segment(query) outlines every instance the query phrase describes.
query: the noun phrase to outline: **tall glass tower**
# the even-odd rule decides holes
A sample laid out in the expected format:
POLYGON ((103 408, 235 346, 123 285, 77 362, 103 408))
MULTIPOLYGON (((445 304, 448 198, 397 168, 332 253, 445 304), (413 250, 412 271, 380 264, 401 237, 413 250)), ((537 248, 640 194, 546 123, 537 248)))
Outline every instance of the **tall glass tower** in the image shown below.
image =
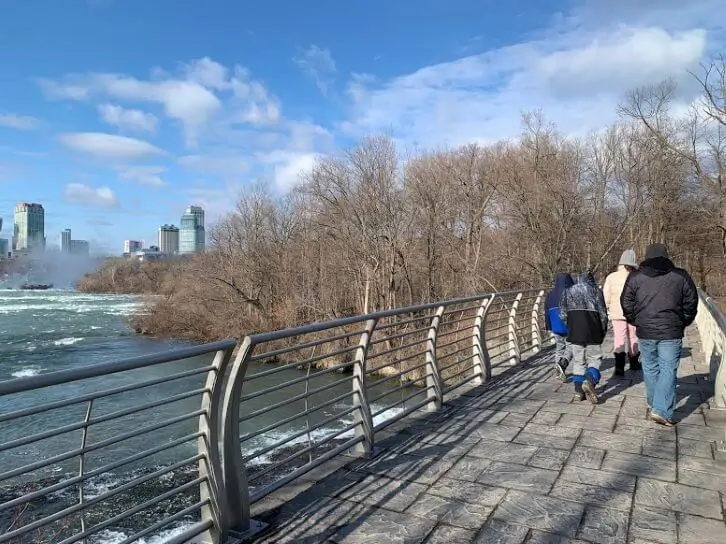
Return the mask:
POLYGON ((205 245, 204 210, 199 206, 192 206, 187 207, 185 212, 181 217, 179 233, 179 253, 184 254, 190 254, 204 251, 205 245))
POLYGON ((29 252, 44 251, 45 247, 44 218, 44 209, 41 204, 22 202, 16 204, 14 212, 14 221, 13 250, 20 252, 29 252))

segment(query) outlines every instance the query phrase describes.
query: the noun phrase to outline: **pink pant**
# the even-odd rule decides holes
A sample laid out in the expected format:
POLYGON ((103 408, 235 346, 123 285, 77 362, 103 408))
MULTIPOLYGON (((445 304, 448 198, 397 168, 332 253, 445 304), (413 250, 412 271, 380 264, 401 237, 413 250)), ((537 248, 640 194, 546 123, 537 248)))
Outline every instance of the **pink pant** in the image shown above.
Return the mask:
POLYGON ((629 324, 624 320, 613 320, 612 322, 614 339, 613 353, 619 353, 628 352, 633 355, 639 354, 638 340, 635 327, 635 326, 629 324), (629 348, 626 350, 626 346, 629 348))

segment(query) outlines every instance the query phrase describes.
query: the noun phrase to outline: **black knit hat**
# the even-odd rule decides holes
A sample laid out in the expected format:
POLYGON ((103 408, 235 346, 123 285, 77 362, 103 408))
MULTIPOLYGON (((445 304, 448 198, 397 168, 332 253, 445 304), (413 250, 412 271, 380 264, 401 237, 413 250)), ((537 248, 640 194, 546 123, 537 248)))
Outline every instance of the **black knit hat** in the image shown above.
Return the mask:
POLYGON ((646 260, 658 258, 660 257, 668 259, 669 257, 667 247, 663 244, 652 244, 647 247, 645 255, 646 260))

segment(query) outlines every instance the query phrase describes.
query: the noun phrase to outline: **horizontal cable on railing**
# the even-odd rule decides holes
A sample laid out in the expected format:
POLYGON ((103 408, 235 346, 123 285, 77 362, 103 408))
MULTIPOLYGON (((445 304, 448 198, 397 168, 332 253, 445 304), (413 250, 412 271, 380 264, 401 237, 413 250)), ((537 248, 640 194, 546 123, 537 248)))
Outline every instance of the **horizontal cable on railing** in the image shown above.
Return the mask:
POLYGON ((0 381, 0 396, 24 392, 86 379, 99 377, 126 371, 144 368, 155 365, 183 360, 218 351, 233 348, 237 342, 230 340, 225 340, 199 346, 180 348, 174 351, 136 357, 125 359, 119 361, 79 367, 5 381, 0 381))
POLYGON ((425 337, 421 339, 410 343, 405 344, 379 352, 373 354, 369 354, 367 358, 368 360, 376 358, 405 349, 419 345, 428 341, 425 337))
POLYGON ((353 406, 334 415, 324 419, 310 427, 293 434, 273 444, 244 457, 243 460, 246 464, 251 460, 275 450, 283 446, 289 442, 323 426, 347 415, 358 409, 357 407, 353 406))
POLYGON ((246 395, 242 395, 241 400, 243 402, 251 400, 270 393, 279 391, 281 389, 289 387, 306 381, 311 378, 322 376, 349 367, 353 363, 348 362, 340 364, 331 367, 327 367, 323 370, 313 373, 308 376, 305 376, 284 382, 278 385, 269 387, 246 395))
POLYGON ((253 473, 250 477, 251 481, 257 480, 282 466, 287 465, 295 459, 301 456, 311 452, 320 447, 334 440, 342 434, 349 432, 355 428, 356 424, 354 423, 342 429, 332 431, 325 439, 319 442, 314 442, 310 445, 297 451, 285 458, 257 472, 253 473))
POLYGON ((19 505, 82 482, 90 480, 107 472, 173 448, 201 437, 202 433, 196 432, 153 448, 137 453, 133 455, 86 472, 83 475, 75 476, 39 490, 23 495, 5 503, 0 504, 0 511, 19 505))
POLYGON ((274 350, 250 356, 250 361, 254 362, 263 360, 292 352, 315 347, 336 341, 351 338, 349 337, 360 335, 364 330, 357 330, 348 333, 344 333, 321 339, 274 350))
POLYGON ((427 315, 419 316, 400 321, 396 321, 389 323, 378 323, 375 330, 379 331, 390 328, 402 326, 410 324, 416 322, 424 320, 430 320, 432 316, 429 314, 425 314, 427 315))
POLYGON ((350 398, 351 394, 349 391, 343 394, 328 400, 321 404, 294 414, 293 415, 251 432, 240 436, 240 441, 246 441, 255 437, 266 433, 290 422, 323 409, 347 398, 350 398))
POLYGON ((90 445, 57 455, 53 457, 24 466, 4 473, 0 473, 0 481, 15 477, 24 473, 37 470, 78 456, 93 451, 121 442, 128 439, 173 425, 189 419, 198 417, 206 412, 201 409, 190 413, 164 420, 159 423, 141 428, 130 432, 123 433, 90 445))
MULTIPOLYGON (((131 544, 146 536, 151 534, 172 523, 187 516, 192 513, 200 510, 210 502, 207 500, 203 500, 178 512, 171 516, 169 516, 158 522, 118 543, 119 544, 131 544)), ((205 527, 202 531, 207 530, 212 524, 211 520, 201 522, 195 526, 205 527)), ((191 529, 187 531, 189 535, 193 534, 191 529)), ((186 541, 188 538, 187 536, 182 542, 186 541)), ((198 531, 195 527, 194 532, 198 531)), ((165 542, 169 543, 170 539, 165 542)))
POLYGON ((273 483, 256 489, 250 493, 250 502, 254 502, 261 499, 292 481, 340 454, 348 450, 353 446, 363 441, 363 436, 352 438, 330 451, 326 452, 311 462, 297 469, 273 483))
POLYGON ((146 482, 188 465, 195 463, 204 458, 201 454, 197 455, 174 464, 117 487, 111 490, 64 509, 7 533, 0 534, 0 543, 42 527, 101 502, 146 482))
MULTIPOLYGON (((111 526, 116 523, 156 505, 160 502, 179 494, 206 481, 206 479, 199 477, 176 488, 163 493, 145 502, 123 512, 98 524, 93 526, 86 530, 60 542, 59 544, 71 544, 101 531, 111 526)), ((190 507, 194 509, 200 509, 207 503, 203 501, 190 507)))
MULTIPOLYGON (((445 316, 460 312, 463 312, 477 310, 479 309, 481 305, 479 304, 477 305, 469 306, 464 308, 448 310, 443 312, 441 316, 445 316)), ((482 301, 486 300, 486 296, 480 300, 482 301)))
POLYGON ((244 379, 249 382, 259 378, 271 375, 288 369, 302 367, 333 357, 344 354, 349 353, 358 349, 358 346, 348 346, 350 347, 343 348, 330 352, 311 357, 303 360, 276 366, 271 369, 247 375, 244 379))
MULTIPOLYGON (((345 378, 306 392, 288 398, 283 401, 276 403, 246 414, 240 418, 240 422, 246 421, 274 410, 288 405, 300 400, 304 400, 307 397, 315 395, 343 384, 350 383, 350 378, 345 378)), ((351 396, 349 392, 347 396, 351 396)))
POLYGON ((13 440, 4 443, 0 443, 0 452, 64 434, 87 427, 86 428, 130 415, 149 409, 169 404, 209 392, 203 388, 193 391, 182 393, 143 405, 125 409, 82 421, 51 429, 51 430, 38 433, 13 440))
POLYGON ((4 414, 0 414, 0 423, 10 420, 25 417, 39 413, 58 409, 94 400, 151 386, 165 383, 179 379, 207 373, 215 369, 211 365, 206 367, 187 371, 138 383, 100 391, 95 393, 91 393, 71 398, 35 406, 12 412, 8 412, 4 414))
MULTIPOLYGON (((389 367, 396 365, 426 354, 430 350, 426 349, 425 350, 418 352, 412 354, 404 357, 398 358, 392 361, 378 366, 372 367, 366 369, 366 374, 378 374, 382 370, 389 367)), ((373 386, 375 382, 368 384, 369 388, 373 386)))
POLYGON ((368 344, 371 346, 390 341, 413 335, 414 334, 426 332, 431 328, 429 327, 424 327, 422 328, 414 329, 410 331, 405 332, 373 340, 368 344))
MULTIPOLYGON (((427 376, 424 375, 416 379, 408 381, 405 385, 402 385, 384 392, 370 400, 371 404, 384 398, 394 393, 397 393, 401 391, 406 389, 410 389, 413 384, 426 380, 427 376)), ((382 408, 378 411, 372 414, 372 418, 390 409, 390 407, 385 407, 387 408, 382 408)), ((424 393, 426 390, 421 388, 416 394, 424 393)))
POLYGON ((425 362, 420 364, 416 365, 390 375, 385 376, 385 377, 367 384, 369 388, 375 387, 393 379, 399 378, 404 375, 412 372, 420 368, 423 368, 429 363, 425 362))

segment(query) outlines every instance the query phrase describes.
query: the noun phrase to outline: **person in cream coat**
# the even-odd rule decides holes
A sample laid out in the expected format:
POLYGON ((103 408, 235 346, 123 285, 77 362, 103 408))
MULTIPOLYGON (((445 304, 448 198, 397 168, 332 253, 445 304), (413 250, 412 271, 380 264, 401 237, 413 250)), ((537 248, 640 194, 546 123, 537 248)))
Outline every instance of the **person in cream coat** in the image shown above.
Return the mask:
POLYGON ((625 372, 626 358, 629 363, 630 370, 635 371, 642 369, 639 359, 639 349, 635 326, 626 322, 620 300, 626 281, 631 272, 639 268, 634 250, 627 250, 622 253, 617 270, 607 276, 603 286, 603 292, 609 315, 613 327, 614 343, 613 350, 615 361, 615 376, 623 376, 625 372))

